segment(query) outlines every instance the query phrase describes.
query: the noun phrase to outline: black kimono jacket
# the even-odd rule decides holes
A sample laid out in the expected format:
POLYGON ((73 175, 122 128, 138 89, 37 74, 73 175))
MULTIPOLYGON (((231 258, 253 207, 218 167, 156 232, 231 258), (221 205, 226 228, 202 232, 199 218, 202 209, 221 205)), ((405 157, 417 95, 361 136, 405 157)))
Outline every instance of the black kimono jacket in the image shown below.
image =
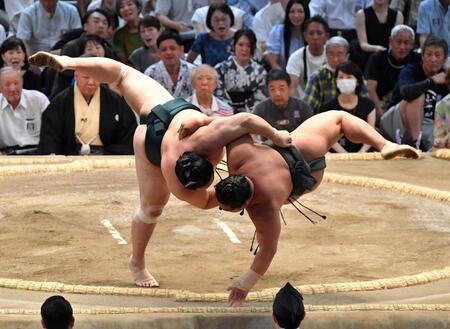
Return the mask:
MULTIPOLYGON (((40 134, 39 153, 44 155, 48 154, 71 155, 78 155, 78 147, 75 134, 74 86, 71 86, 55 96, 46 109, 43 114, 40 134)), ((126 155, 133 154, 133 140, 134 132, 137 126, 136 118, 133 112, 126 103, 123 98, 104 85, 100 85, 100 106, 99 135, 104 147, 104 155, 126 155)))

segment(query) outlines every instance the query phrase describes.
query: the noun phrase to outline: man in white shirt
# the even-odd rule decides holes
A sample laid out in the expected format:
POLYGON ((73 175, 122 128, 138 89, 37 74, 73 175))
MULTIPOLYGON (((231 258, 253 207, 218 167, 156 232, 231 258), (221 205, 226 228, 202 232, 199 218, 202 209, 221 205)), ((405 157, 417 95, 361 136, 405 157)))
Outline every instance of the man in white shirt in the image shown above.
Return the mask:
POLYGON ((81 21, 76 7, 70 4, 56 0, 41 0, 26 8, 21 14, 18 25, 17 36, 24 41, 27 47, 28 53, 30 55, 40 50, 46 51, 50 51, 53 45, 58 41, 64 33, 72 29, 81 28, 81 21))
POLYGON ((287 4, 287 0, 270 0, 268 4, 259 11, 256 14, 253 20, 253 30, 257 38, 257 46, 260 51, 263 52, 265 51, 267 47, 266 42, 271 30, 274 25, 283 23, 285 15, 285 9, 287 4))
POLYGON ((417 32, 420 36, 420 45, 423 46, 428 36, 433 35, 446 41, 448 48, 447 52, 450 52, 450 0, 426 0, 421 2, 418 9, 417 32))
POLYGON ((327 60, 326 58, 325 45, 329 37, 329 28, 327 23, 321 16, 313 16, 305 22, 303 35, 305 41, 308 45, 299 49, 291 54, 287 63, 286 70, 291 79, 290 91, 290 95, 295 97, 304 98, 304 92, 306 85, 306 83, 310 75, 320 69, 327 60))
POLYGON ((42 114, 47 107, 49 102, 46 96, 38 91, 22 89, 23 83, 21 72, 11 67, 7 66, 0 69, 0 154, 9 155, 36 154, 39 141, 42 114))

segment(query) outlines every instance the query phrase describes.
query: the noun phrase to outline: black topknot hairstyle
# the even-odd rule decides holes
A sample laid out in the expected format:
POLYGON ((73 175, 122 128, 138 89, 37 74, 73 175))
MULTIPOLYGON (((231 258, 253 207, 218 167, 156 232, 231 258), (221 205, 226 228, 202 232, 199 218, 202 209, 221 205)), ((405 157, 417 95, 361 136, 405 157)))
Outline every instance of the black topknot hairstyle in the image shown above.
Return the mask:
POLYGON ((194 152, 184 152, 179 158, 176 162, 175 168, 175 172, 180 182, 188 189, 194 190, 205 186, 211 181, 214 172, 214 168, 212 164, 206 159, 200 155, 194 152))

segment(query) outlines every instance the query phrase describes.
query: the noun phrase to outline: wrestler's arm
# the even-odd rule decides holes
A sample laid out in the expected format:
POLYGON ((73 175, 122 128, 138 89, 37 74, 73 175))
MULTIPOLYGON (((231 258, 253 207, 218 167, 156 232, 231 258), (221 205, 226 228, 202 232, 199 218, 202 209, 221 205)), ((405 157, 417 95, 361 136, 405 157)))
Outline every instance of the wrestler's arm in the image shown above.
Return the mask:
POLYGON ((201 127, 209 125, 213 121, 218 118, 216 117, 202 116, 204 117, 197 117, 189 119, 186 120, 182 122, 177 132, 178 132, 178 136, 179 140, 180 140, 192 134, 196 131, 201 127))
POLYGON ((39 66, 47 66, 55 69, 59 71, 70 70, 75 70, 80 73, 91 77, 99 82, 106 83, 115 83, 116 87, 125 99, 129 106, 139 115, 147 114, 153 107, 164 103, 173 99, 173 96, 160 84, 155 80, 133 68, 112 59, 101 57, 77 57, 59 56, 44 52, 37 52, 29 58, 31 64, 39 66))
POLYGON ((218 205, 214 190, 198 189, 200 190, 189 190, 183 187, 184 188, 175 188, 170 191, 180 200, 190 203, 189 204, 201 209, 211 209, 218 206, 218 205))
MULTIPOLYGON (((210 122, 207 126, 203 128, 203 132, 197 135, 196 144, 201 145, 205 153, 212 150, 217 150, 218 147, 223 147, 235 140, 247 134, 259 135, 267 138, 271 140, 277 145, 281 147, 286 147, 291 146, 292 140, 289 132, 285 131, 280 131, 272 127, 270 124, 260 117, 249 113, 241 113, 231 116, 205 120, 202 122, 210 122)), ((186 125, 190 125, 190 123, 187 119, 186 122, 181 125, 180 130, 185 129, 186 125)), ((202 120, 194 119, 195 126, 198 126, 202 120)))
POLYGON ((272 206, 255 206, 255 207, 247 209, 249 214, 256 227, 257 240, 259 245, 258 251, 249 270, 228 288, 230 292, 228 300, 230 306, 239 306, 242 304, 251 288, 254 286, 259 279, 268 269, 276 252, 281 229, 279 214, 279 210, 272 206))

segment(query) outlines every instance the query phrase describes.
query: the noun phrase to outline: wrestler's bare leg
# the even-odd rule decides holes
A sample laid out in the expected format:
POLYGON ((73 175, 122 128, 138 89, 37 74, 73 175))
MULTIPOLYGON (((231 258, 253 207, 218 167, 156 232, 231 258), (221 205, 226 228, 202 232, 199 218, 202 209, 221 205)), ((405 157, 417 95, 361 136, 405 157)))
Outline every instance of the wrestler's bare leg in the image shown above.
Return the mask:
POLYGON ((118 89, 132 109, 139 115, 148 113, 151 109, 157 105, 165 103, 173 98, 168 91, 153 79, 133 68, 111 59, 102 57, 73 58, 66 56, 60 56, 44 52, 38 52, 29 58, 31 64, 39 66, 47 66, 55 69, 59 71, 68 70, 76 70, 81 73, 87 74, 96 80, 103 83, 116 83, 118 89))
POLYGON ((385 159, 389 159, 398 156, 417 158, 418 154, 415 149, 407 145, 399 145, 388 141, 366 122, 351 114, 341 111, 328 111, 328 112, 317 114, 306 121, 291 133, 293 140, 293 144, 300 149, 307 160, 311 160, 325 155, 331 147, 334 144, 343 136, 345 136, 354 143, 368 144, 379 150, 385 159))
MULTIPOLYGON (((155 218, 161 215, 163 209, 169 198, 170 194, 165 180, 160 169, 149 162, 146 155, 144 146, 146 127, 142 125, 136 129, 134 140, 134 145, 137 176, 139 185, 140 199, 140 205, 145 215, 155 218)), ((136 285, 143 287, 151 287, 160 286, 157 282, 146 268, 145 261, 145 250, 155 228, 156 224, 147 224, 141 221, 135 216, 132 222, 131 230, 132 248, 132 255, 129 261, 130 269, 134 278, 136 285)))

